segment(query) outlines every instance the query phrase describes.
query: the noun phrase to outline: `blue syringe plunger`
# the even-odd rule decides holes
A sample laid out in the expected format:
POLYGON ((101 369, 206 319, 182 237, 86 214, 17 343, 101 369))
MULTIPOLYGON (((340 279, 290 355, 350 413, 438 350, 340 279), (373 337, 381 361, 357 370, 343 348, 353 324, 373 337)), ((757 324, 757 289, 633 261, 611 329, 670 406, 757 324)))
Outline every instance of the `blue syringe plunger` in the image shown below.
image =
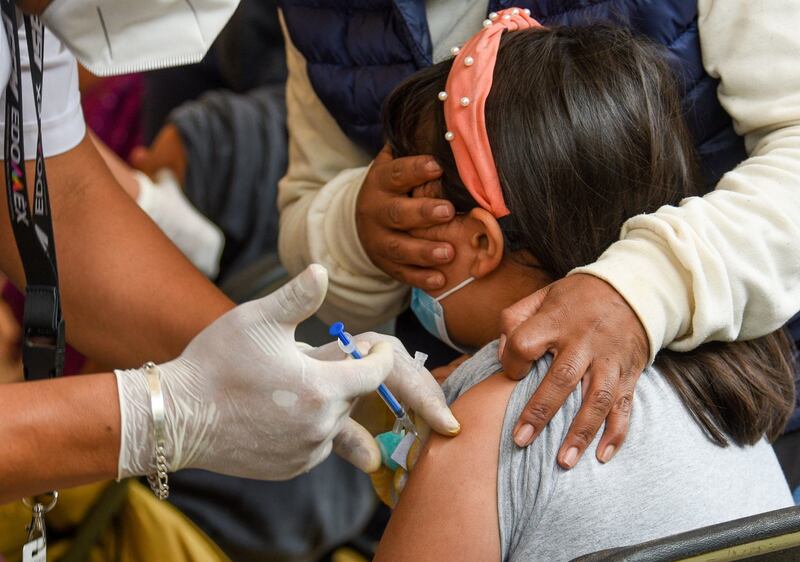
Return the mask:
POLYGON ((328 331, 330 336, 340 338, 346 334, 343 322, 336 322, 330 326, 328 331))
POLYGON ((336 322, 329 327, 329 335, 338 339, 340 349, 345 353, 352 356, 355 359, 362 359, 363 357, 356 347, 351 335, 345 331, 344 324, 341 322, 336 322))

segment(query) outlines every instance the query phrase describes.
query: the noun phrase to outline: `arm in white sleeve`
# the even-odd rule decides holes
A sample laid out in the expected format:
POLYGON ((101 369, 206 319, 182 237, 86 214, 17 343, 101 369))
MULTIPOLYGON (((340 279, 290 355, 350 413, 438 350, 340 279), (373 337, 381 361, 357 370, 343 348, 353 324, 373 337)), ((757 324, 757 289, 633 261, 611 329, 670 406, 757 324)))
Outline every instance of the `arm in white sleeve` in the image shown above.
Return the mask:
POLYGON ((289 163, 287 173, 279 184, 278 203, 280 214, 279 251, 282 263, 293 276, 312 263, 322 264, 328 269, 330 277, 328 297, 318 314, 324 321, 344 320, 353 331, 368 330, 397 315, 404 307, 407 288, 389 277, 371 263, 361 244, 356 227, 356 201, 372 157, 350 141, 318 98, 307 76, 305 59, 294 46, 281 17, 286 44, 288 72, 286 103, 289 138, 289 163))
MULTIPOLYGON (((75 58, 64 46, 57 37, 45 28, 42 88, 42 139, 44 156, 49 157, 64 153, 78 145, 85 135, 86 130, 80 102, 77 65, 75 58)), ((26 160, 35 160, 37 140, 37 126, 26 37, 24 25, 19 25, 20 66, 22 78, 21 91, 23 106, 23 133, 26 160)), ((4 29, 0 34, 0 50, 4 59, 11 62, 4 29)), ((0 110, 0 131, 5 128, 5 113, 0 110)), ((0 99, 0 108, 5 108, 5 86, 0 99)), ((0 151, 0 160, 4 154, 0 151)), ((5 60, 0 65, 5 67, 5 60)), ((0 73, 5 74, 5 68, 0 73)), ((4 138, 0 142, 4 144, 4 138)))
POLYGON ((704 66, 709 74, 722 80, 717 93, 723 106, 733 118, 736 132, 744 136, 749 157, 722 178, 713 192, 703 197, 687 198, 677 207, 662 207, 656 213, 634 217, 624 224, 620 241, 611 246, 596 263, 574 270, 601 277, 617 289, 636 312, 649 336, 651 360, 663 346, 682 351, 692 349, 707 341, 728 341, 758 337, 777 329, 800 309, 800 63, 800 11, 792 0, 755 1, 751 0, 699 0, 699 25, 704 66))

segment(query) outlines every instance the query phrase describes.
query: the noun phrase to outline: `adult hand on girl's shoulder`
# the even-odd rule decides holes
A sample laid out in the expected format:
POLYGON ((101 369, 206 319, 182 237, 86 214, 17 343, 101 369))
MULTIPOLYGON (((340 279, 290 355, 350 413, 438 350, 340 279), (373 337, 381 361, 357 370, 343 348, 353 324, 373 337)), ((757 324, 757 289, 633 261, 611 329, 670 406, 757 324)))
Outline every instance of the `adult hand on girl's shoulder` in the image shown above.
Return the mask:
POLYGON ((603 422, 607 424, 597 449, 597 459, 607 463, 623 443, 627 432, 635 385, 648 360, 649 346, 645 330, 634 311, 613 287, 599 278, 585 274, 575 274, 559 280, 503 311, 500 356, 506 375, 518 380, 526 376, 533 362, 549 352, 553 355, 553 362, 537 390, 526 406, 514 430, 515 443, 525 447, 534 440, 580 382, 584 384, 583 403, 558 454, 558 462, 564 469, 573 467, 593 440, 603 422))

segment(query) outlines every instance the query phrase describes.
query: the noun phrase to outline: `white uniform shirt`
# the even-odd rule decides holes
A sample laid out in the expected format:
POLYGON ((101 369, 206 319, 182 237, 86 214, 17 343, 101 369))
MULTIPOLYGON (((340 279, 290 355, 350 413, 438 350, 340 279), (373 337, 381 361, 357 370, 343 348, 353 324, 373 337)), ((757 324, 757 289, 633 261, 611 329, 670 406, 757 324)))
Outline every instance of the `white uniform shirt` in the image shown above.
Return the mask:
MULTIPOLYGON (((80 102, 77 65, 75 58, 54 35, 45 28, 44 41, 44 60, 42 114, 42 138, 44 154, 49 157, 63 153, 76 146, 85 136, 85 125, 80 102)), ((19 41, 22 75, 21 89, 23 102, 23 129, 25 156, 27 160, 34 160, 37 137, 37 127, 26 37, 24 27, 20 18, 19 41)), ((5 130, 5 86, 9 79, 12 66, 10 52, 4 26, 0 24, 0 84, 3 84, 0 100, 0 130, 5 130)), ((0 138, 0 146, 4 146, 4 133, 0 138)), ((4 153, 0 150, 0 161, 4 153)))

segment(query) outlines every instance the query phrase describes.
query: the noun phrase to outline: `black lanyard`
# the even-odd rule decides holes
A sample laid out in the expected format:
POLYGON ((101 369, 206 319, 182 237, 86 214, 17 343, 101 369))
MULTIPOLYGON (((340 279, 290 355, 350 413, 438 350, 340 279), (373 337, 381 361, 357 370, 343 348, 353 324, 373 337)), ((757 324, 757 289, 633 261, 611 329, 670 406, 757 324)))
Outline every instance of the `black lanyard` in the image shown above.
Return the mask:
POLYGON ((26 276, 26 299, 23 320, 23 363, 26 380, 49 378, 60 375, 63 371, 64 353, 64 321, 62 317, 54 240, 42 144, 41 118, 44 28, 38 17, 23 15, 24 19, 38 130, 35 176, 33 213, 30 212, 25 168, 23 129, 22 86, 18 32, 18 12, 14 0, 0 0, 2 4, 2 18, 10 49, 12 68, 6 91, 4 164, 9 213, 17 246, 26 276))

